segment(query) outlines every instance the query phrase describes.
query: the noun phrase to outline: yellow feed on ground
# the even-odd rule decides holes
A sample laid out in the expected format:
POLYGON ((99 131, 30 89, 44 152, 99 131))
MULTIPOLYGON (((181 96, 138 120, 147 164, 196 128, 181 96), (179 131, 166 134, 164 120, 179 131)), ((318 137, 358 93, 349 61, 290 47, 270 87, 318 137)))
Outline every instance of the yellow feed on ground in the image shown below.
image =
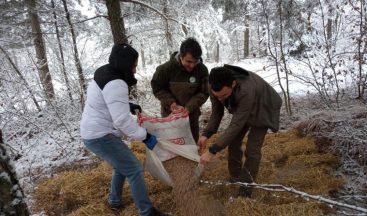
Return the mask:
MULTIPOLYGON (((257 183, 264 183, 279 184, 314 195, 331 196, 343 184, 343 180, 334 176, 333 173, 339 162, 338 156, 318 152, 313 139, 308 137, 299 138, 294 130, 284 133, 268 134, 262 150, 263 156, 258 176, 257 183)), ((34 211, 43 211, 49 215, 69 215, 76 216, 99 215, 116 215, 106 205, 112 169, 103 162, 98 168, 89 171, 79 172, 65 172, 40 184, 34 194, 35 204, 34 211)), ((284 192, 272 192, 255 188, 252 199, 235 197, 237 190, 236 186, 216 186, 201 184, 199 190, 203 193, 214 198, 223 205, 228 216, 261 215, 291 215, 298 216, 321 215, 331 210, 324 205, 311 201, 306 201, 292 193, 284 192)), ((159 210, 175 215, 180 215, 173 201, 172 189, 152 178, 149 173, 145 174, 151 200, 159 210)), ((212 182, 228 180, 227 161, 227 150, 219 152, 213 168, 209 171, 205 171, 201 178, 212 182)), ((126 207, 119 215, 139 215, 132 199, 126 182, 124 186, 123 202, 126 207)), ((145 149, 143 144, 137 142, 132 144, 132 148, 139 160, 144 161, 145 157, 145 149)), ((208 146, 217 139, 219 135, 215 135, 209 141, 208 146)))

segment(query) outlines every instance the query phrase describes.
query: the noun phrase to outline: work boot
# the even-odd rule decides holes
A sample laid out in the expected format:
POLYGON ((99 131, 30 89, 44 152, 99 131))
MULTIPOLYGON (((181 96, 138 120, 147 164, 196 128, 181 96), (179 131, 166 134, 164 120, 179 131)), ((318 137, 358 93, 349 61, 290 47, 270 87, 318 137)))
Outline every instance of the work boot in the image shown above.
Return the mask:
POLYGON ((115 212, 119 212, 125 208, 125 207, 124 205, 120 203, 121 204, 110 204, 107 200, 107 205, 111 210, 115 212))
POLYGON ((247 168, 243 167, 240 173, 240 174, 239 178, 240 182, 250 183, 254 182, 253 178, 247 168))
POLYGON ((239 177, 229 177, 229 182, 232 183, 240 182, 239 177))
MULTIPOLYGON (((239 178, 239 182, 247 183, 251 183, 254 182, 252 177, 247 169, 244 167, 241 171, 239 178)), ((240 186, 238 193, 238 196, 243 197, 250 198, 252 194, 253 188, 250 186, 240 186)))
POLYGON ((252 187, 240 186, 238 193, 238 196, 241 197, 247 198, 251 198, 253 188, 252 187))

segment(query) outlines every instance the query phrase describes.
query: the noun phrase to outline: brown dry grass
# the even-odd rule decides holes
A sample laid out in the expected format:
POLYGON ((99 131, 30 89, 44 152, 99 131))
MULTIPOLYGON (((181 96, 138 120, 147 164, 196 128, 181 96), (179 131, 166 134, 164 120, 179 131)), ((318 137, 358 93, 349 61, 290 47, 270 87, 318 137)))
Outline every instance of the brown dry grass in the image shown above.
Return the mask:
MULTIPOLYGON (((339 163, 339 159, 331 154, 319 153, 313 139, 306 137, 300 138, 294 130, 286 133, 268 134, 263 149, 263 157, 257 181, 259 183, 273 183, 291 187, 304 192, 316 195, 330 196, 343 184, 342 180, 333 176, 333 171, 339 163)), ((39 185, 34 195, 35 202, 34 211, 44 211, 49 215, 70 215, 75 216, 98 215, 115 215, 105 206, 112 170, 103 162, 99 167, 87 172, 66 172, 39 185)), ((330 210, 324 205, 304 200, 290 193, 284 192, 272 192, 258 189, 254 190, 253 199, 241 198, 235 198, 237 186, 217 186, 201 184, 199 188, 200 193, 217 202, 224 207, 227 215, 308 215, 321 215, 330 210)), ((176 215, 182 215, 173 201, 175 197, 171 188, 160 183, 146 173, 146 181, 148 185, 151 200, 158 209, 176 215)), ((227 151, 222 151, 218 156, 219 163, 209 171, 204 172, 202 179, 213 181, 226 181, 228 177, 226 157, 227 151)), ((136 208, 131 198, 127 183, 124 187, 123 201, 126 207, 119 215, 138 215, 136 208)), ((141 161, 145 159, 145 151, 143 145, 139 143, 133 143, 133 150, 141 161)), ((208 141, 210 143, 215 142, 217 134, 208 141)))

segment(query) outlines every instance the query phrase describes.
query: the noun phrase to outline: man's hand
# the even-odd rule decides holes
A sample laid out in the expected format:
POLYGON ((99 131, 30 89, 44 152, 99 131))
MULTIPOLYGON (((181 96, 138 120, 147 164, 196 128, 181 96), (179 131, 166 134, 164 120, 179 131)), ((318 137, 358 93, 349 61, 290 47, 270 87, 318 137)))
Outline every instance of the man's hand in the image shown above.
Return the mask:
POLYGON ((204 151, 206 146, 206 142, 208 138, 204 136, 200 136, 200 137, 197 143, 198 148, 200 156, 204 151))
POLYGON ((200 160, 200 163, 204 165, 208 165, 212 159, 215 155, 211 153, 209 151, 205 152, 202 156, 201 154, 200 160))
POLYGON ((178 108, 178 104, 177 106, 176 102, 173 102, 170 106, 171 111, 173 111, 177 109, 178 108))
POLYGON ((176 104, 178 103, 174 102, 170 105, 171 112, 181 112, 183 111, 188 112, 188 110, 184 107, 176 104))

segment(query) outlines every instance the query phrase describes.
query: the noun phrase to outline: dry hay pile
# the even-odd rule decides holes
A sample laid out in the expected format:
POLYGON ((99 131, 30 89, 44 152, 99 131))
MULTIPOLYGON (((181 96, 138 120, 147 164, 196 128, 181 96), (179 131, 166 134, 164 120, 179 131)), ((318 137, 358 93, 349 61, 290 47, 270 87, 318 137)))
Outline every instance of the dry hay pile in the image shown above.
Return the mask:
MULTIPOLYGON (((185 179, 190 179, 196 164, 180 157, 172 160, 165 162, 165 166, 176 184, 191 185, 195 190, 182 186, 171 188, 162 184, 146 173, 146 181, 148 185, 151 200, 157 208, 176 216, 183 216, 191 210, 197 209, 203 215, 220 215, 223 207, 226 215, 234 216, 239 215, 321 215, 331 210, 324 205, 310 201, 306 201, 290 193, 284 192, 272 192, 258 189, 254 190, 253 199, 235 197, 238 187, 185 182, 185 179), (194 204, 190 201, 190 197, 200 202, 194 207, 189 207, 194 204), (210 208, 203 208, 204 204, 210 208)), ((334 177, 332 173, 339 162, 337 157, 330 154, 319 153, 313 139, 305 137, 300 138, 295 131, 285 133, 271 134, 267 136, 263 149, 263 157, 257 181, 259 183, 277 183, 297 189, 314 195, 331 196, 343 184, 342 180, 334 177)), ((111 170, 106 164, 102 164, 97 169, 81 173, 67 172, 45 182, 38 187, 34 196, 36 204, 35 210, 39 211, 43 210, 48 215, 71 215, 75 216, 88 215, 115 215, 105 206, 110 180, 111 170)), ((228 180, 228 175, 226 158, 227 150, 218 153, 219 164, 209 171, 205 171, 201 178, 212 182, 228 180)), ((119 215, 138 215, 132 200, 127 184, 124 187, 123 201, 126 207, 119 215)), ((132 148, 140 160, 144 160, 144 148, 142 144, 135 143, 132 148)), ((209 140, 209 144, 216 141, 217 135, 209 140)))

